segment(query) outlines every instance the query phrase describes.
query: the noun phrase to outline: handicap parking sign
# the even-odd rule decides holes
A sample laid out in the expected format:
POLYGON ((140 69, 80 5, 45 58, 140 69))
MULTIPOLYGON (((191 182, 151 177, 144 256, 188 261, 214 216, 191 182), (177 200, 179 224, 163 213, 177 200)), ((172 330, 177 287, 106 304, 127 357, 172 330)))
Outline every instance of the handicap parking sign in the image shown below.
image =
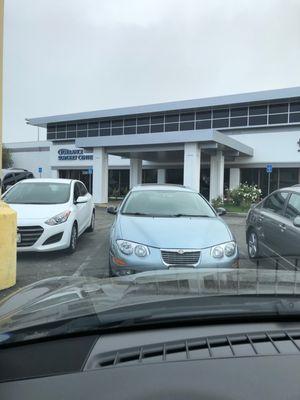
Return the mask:
POLYGON ((267 164, 266 167, 266 172, 268 173, 272 173, 272 164, 267 164))

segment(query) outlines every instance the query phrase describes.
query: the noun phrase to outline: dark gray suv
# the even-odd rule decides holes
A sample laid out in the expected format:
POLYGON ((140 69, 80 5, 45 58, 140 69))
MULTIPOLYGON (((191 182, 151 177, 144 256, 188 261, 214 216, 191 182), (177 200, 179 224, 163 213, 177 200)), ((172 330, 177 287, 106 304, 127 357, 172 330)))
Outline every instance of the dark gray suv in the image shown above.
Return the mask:
POLYGON ((300 256, 300 187, 295 186, 278 190, 272 193, 258 204, 250 209, 247 218, 246 236, 249 258, 254 259, 263 256, 270 256, 278 254, 282 256, 300 256))

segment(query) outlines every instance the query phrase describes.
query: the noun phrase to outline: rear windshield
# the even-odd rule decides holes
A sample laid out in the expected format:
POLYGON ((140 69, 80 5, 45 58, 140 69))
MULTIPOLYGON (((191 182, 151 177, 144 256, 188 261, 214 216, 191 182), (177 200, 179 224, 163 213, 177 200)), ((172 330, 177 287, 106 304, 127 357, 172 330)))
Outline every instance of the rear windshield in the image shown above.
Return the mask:
POLYGON ((16 185, 3 196, 4 201, 9 204, 60 204, 68 202, 70 195, 70 184, 65 183, 49 182, 23 182, 16 185))

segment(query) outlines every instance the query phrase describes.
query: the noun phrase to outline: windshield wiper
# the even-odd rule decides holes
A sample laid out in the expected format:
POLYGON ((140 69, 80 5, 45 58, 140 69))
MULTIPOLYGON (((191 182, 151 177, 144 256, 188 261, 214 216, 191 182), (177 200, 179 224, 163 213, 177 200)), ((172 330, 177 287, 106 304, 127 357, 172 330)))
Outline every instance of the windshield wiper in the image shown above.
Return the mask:
POLYGON ((149 217, 155 216, 151 214, 138 212, 130 213, 123 212, 122 215, 126 215, 141 216, 151 216, 149 217))
POLYGON ((204 214, 193 214, 177 213, 179 214, 169 215, 172 217, 208 217, 208 218, 211 216, 204 214))

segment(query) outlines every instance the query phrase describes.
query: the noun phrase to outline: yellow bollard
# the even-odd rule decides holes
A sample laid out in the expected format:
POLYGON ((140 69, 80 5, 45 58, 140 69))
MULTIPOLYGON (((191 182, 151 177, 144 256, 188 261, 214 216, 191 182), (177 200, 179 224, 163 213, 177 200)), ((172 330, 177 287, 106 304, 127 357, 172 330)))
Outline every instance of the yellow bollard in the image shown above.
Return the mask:
POLYGON ((12 210, 9 206, 0 200, 0 290, 16 285, 16 233, 17 219, 16 212, 12 210))

